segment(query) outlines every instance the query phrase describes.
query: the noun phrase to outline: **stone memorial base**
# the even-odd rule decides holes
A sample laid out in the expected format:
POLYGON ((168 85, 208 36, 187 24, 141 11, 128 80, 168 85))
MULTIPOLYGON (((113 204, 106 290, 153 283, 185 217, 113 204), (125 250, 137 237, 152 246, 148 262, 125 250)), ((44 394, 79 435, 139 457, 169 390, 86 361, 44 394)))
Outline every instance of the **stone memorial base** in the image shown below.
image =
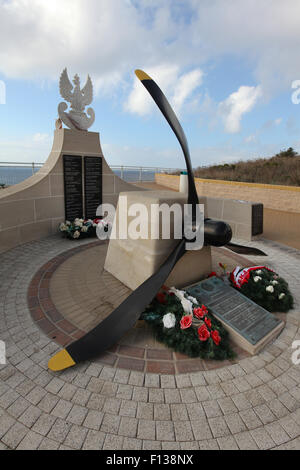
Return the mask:
POLYGON ((252 355, 258 354, 264 347, 275 339, 280 333, 284 327, 284 322, 278 319, 272 314, 217 278, 215 277, 187 287, 186 288, 189 294, 197 298, 199 302, 204 304, 211 310, 214 315, 223 325, 225 329, 229 332, 231 340, 238 346, 252 355))
POLYGON ((246 351, 253 356, 256 355, 266 347, 266 346, 274 341, 284 328, 284 321, 279 322, 277 326, 272 330, 258 342, 254 345, 248 341, 231 327, 219 318, 219 319, 227 331, 229 332, 232 342, 245 351, 246 351))
MULTIPOLYGON (((179 240, 174 238, 174 221, 171 216, 171 222, 170 239, 140 239, 136 240, 128 239, 111 239, 108 250, 104 268, 115 277, 131 289, 134 290, 159 269, 159 268, 179 242, 179 240)), ((204 247, 198 251, 188 251, 177 264, 167 280, 165 284, 169 286, 182 287, 188 283, 192 283, 201 280, 208 276, 212 269, 211 260, 211 251, 210 247, 204 247)), ((138 203, 144 205, 150 214, 151 204, 165 204, 169 207, 176 203, 182 207, 187 201, 186 195, 169 191, 140 191, 135 193, 129 192, 120 193, 120 196, 127 197, 127 206, 138 203)), ((118 208, 114 223, 118 234, 121 220, 124 224, 125 219, 128 226, 135 218, 128 215, 127 210, 119 200, 118 208)), ((162 234, 162 220, 155 227, 156 222, 152 221, 152 230, 157 228, 160 238, 162 234)), ((149 218, 147 222, 149 231, 151 234, 151 219, 149 218)))

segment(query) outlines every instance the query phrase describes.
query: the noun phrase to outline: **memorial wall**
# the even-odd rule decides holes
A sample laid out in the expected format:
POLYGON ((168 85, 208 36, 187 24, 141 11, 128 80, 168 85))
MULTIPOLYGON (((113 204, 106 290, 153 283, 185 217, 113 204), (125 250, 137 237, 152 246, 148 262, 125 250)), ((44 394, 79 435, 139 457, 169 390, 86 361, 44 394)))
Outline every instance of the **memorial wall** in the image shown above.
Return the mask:
POLYGON ((54 134, 53 146, 49 157, 43 166, 35 175, 16 185, 8 187, 0 192, 0 253, 19 245, 57 233, 59 224, 69 218, 72 219, 74 215, 89 218, 95 216, 95 210, 101 202, 116 205, 120 191, 136 191, 141 189, 116 177, 103 156, 100 142, 99 133, 66 129, 55 129, 54 134))

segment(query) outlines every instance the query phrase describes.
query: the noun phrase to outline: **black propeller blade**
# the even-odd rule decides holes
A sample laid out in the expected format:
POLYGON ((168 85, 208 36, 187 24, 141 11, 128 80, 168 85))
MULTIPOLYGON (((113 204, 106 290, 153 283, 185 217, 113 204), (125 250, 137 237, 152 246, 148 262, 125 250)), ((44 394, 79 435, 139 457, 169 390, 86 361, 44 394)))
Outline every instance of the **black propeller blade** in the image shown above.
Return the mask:
POLYGON ((253 247, 244 246, 244 245, 235 244, 231 242, 223 246, 234 252, 240 254, 256 256, 269 256, 261 250, 253 247))

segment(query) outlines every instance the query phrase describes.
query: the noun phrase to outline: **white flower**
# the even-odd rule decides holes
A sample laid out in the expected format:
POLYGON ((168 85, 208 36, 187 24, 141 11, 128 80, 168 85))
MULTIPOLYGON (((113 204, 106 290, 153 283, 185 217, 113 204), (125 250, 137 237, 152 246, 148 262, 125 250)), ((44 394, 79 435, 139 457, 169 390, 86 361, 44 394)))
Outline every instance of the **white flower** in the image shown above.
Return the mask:
POLYGON ((74 239, 78 239, 80 236, 80 232, 79 231, 75 231, 74 235, 73 236, 74 239))
POLYGON ((192 302, 191 302, 187 299, 182 297, 181 302, 184 312, 188 315, 192 315, 193 313, 193 306, 192 302))
POLYGON ((266 291, 272 293, 274 292, 274 287, 270 285, 271 286, 267 286, 266 289, 266 291))
POLYGON ((197 299, 191 296, 186 297, 189 299, 187 300, 189 300, 194 304, 198 305, 198 303, 197 299))
POLYGON ((173 292, 175 295, 181 302, 184 312, 188 315, 192 315, 193 313, 193 305, 191 301, 186 298, 185 297, 186 292, 184 291, 179 290, 174 287, 170 288, 169 292, 173 292))
POLYGON ((275 280, 271 282, 273 286, 278 284, 278 281, 275 280))
POLYGON ((256 273, 257 274, 259 275, 262 274, 262 270, 257 270, 256 273))
POLYGON ((81 229, 81 233, 82 232, 86 233, 88 231, 88 227, 87 226, 83 226, 81 229))
POLYGON ((253 279, 256 284, 258 282, 263 279, 259 276, 255 276, 253 279))
POLYGON ((185 291, 182 291, 178 290, 174 287, 171 287, 169 291, 174 293, 176 297, 180 300, 184 299, 185 297, 185 291))
POLYGON ((285 296, 285 293, 281 293, 278 298, 280 299, 278 300, 282 300, 285 296))
POLYGON ((164 327, 169 329, 174 327, 176 323, 176 318, 174 314, 172 313, 166 313, 168 314, 164 315, 163 320, 164 327))
POLYGON ((66 221, 66 225, 69 226, 71 225, 71 222, 70 221, 66 221))
POLYGON ((74 222, 75 225, 79 227, 82 227, 84 222, 84 219, 82 219, 76 218, 74 222))
POLYGON ((60 226, 60 231, 63 231, 61 232, 66 231, 67 231, 68 228, 66 224, 62 223, 60 226))

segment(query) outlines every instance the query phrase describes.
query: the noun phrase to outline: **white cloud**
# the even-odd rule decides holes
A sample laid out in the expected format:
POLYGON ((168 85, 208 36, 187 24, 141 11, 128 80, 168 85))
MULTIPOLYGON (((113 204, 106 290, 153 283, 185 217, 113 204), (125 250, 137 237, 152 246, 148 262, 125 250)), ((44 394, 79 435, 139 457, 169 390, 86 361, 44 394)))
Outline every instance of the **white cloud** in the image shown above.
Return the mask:
POLYGON ((188 97, 192 94, 195 89, 201 85, 202 81, 203 74, 200 69, 195 69, 190 72, 183 75, 179 78, 178 82, 175 87, 173 96, 172 103, 176 112, 180 113, 181 109, 188 97))
POLYGON ((1 140, 0 151, 0 161, 5 162, 31 162, 42 163, 46 161, 50 153, 53 139, 49 134, 38 134, 30 135, 14 140, 1 140))
POLYGON ((49 141, 50 137, 49 134, 43 133, 37 133, 35 134, 34 134, 33 138, 33 142, 39 142, 37 143, 45 142, 49 141))
POLYGON ((248 136, 244 139, 246 143, 251 143, 256 141, 256 137, 255 134, 252 134, 248 136))
POLYGON ((252 70, 257 82, 262 84, 264 95, 271 94, 280 87, 290 88, 292 81, 300 78, 300 63, 297 59, 300 46, 299 24, 300 2, 296 0, 285 2, 278 0, 243 0, 200 2, 196 0, 167 0, 163 2, 144 0, 50 0, 0 0, 0 72, 9 77, 36 79, 56 79, 65 66, 81 74, 89 72, 100 90, 110 91, 121 85, 125 88, 128 75, 143 64, 147 68, 168 62, 177 65, 181 74, 184 70, 203 69, 205 62, 213 63, 223 57, 234 56, 243 60, 252 70))
POLYGON ((220 103, 219 107, 219 111, 224 123, 225 128, 226 132, 231 133, 236 133, 240 131, 241 127, 241 120, 244 114, 250 112, 253 108, 257 101, 262 95, 262 91, 260 86, 255 87, 245 86, 241 86, 237 91, 233 93, 224 101, 220 103))
MULTIPOLYGON (((179 114, 183 106, 195 90, 195 89, 201 85, 203 75, 201 69, 195 69, 189 72, 180 75, 179 66, 165 64, 151 68, 147 68, 147 72, 160 86, 163 89, 175 111, 179 114)), ((127 111, 141 115, 149 114, 154 108, 153 100, 146 91, 143 86, 137 78, 135 78, 133 87, 125 104, 125 108, 127 111)))

